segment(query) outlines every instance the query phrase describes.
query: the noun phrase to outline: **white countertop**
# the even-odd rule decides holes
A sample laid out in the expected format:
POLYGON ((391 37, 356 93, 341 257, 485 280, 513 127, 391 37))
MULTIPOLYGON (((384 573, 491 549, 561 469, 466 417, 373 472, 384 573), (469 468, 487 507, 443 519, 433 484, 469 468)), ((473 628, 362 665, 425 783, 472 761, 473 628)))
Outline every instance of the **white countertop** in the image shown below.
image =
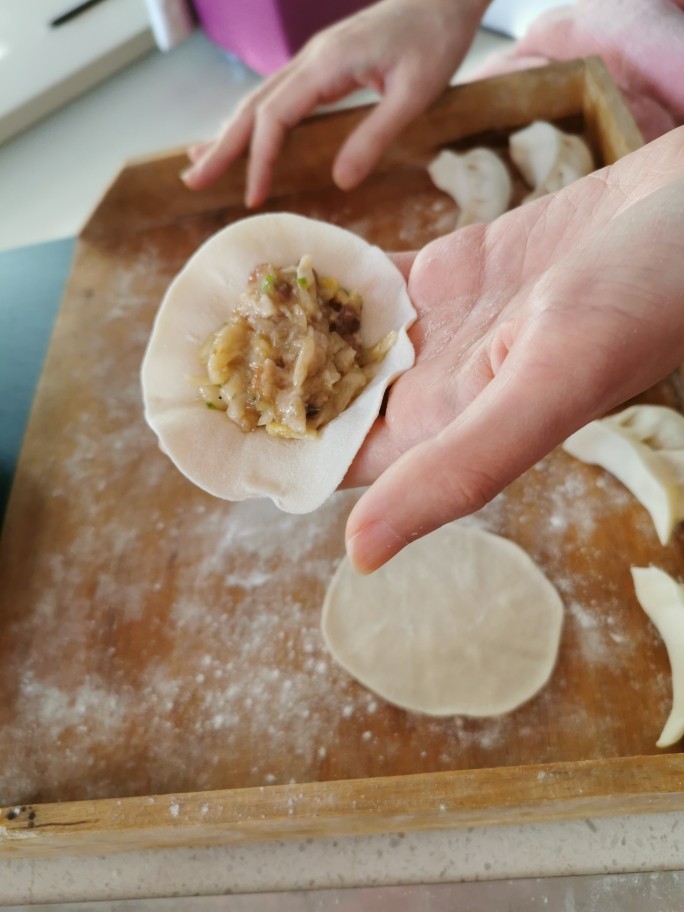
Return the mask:
POLYGON ((74 0, 35 0, 22 4, 12 0, 0 0, 0 142, 14 135, 60 105, 67 102, 150 50, 154 45, 144 0, 119 0, 115 3, 98 3, 60 25, 55 24, 64 13, 80 5, 74 0))
POLYGON ((365 837, 266 843, 248 846, 161 850, 75 858, 0 861, 0 905, 88 900, 113 900, 165 896, 207 896, 220 894, 404 884, 441 883, 620 872, 684 870, 684 815, 672 813, 621 818, 588 819, 554 823, 498 826, 365 837))
MULTIPOLYGON (((0 861, 0 905, 178 895, 185 896, 241 892, 513 878, 551 875, 684 869, 684 816, 678 813, 499 827, 231 847, 148 851, 95 857, 0 861)), ((0 250, 76 234, 101 194, 126 159, 210 136, 259 77, 231 61, 198 33, 166 56, 156 51, 0 148, 0 250)), ((481 32, 458 78, 465 78, 487 53, 507 40, 481 32)))
POLYGON ((0 250, 77 234, 96 202, 126 160, 139 155, 185 145, 194 140, 213 134, 226 115, 260 78, 237 64, 232 64, 198 32, 168 55, 155 51, 0 147, 0 250))

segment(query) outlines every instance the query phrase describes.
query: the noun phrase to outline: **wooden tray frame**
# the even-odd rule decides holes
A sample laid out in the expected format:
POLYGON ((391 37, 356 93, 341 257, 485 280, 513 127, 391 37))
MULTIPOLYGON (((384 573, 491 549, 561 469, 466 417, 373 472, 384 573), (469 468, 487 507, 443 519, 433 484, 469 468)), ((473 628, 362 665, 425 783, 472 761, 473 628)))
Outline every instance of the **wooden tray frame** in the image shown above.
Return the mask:
MULTIPOLYGON (((354 835, 684 810, 684 756, 673 754, 521 766, 179 794, 32 805, 0 809, 0 857, 14 858, 252 842, 276 839, 354 835)), ((580 115, 589 138, 607 165, 639 147, 644 141, 600 58, 585 58, 451 88, 430 110, 404 132, 378 165, 380 171, 428 161, 439 146, 489 131, 513 129, 540 118, 554 121, 580 115)), ((173 152, 164 156, 135 161, 124 167, 95 210, 79 238, 75 264, 84 264, 90 239, 146 229, 239 203, 244 190, 245 162, 239 163, 210 190, 192 194, 179 184, 178 174, 185 162, 184 152, 173 152)), ((273 194, 277 196, 300 189, 304 180, 309 188, 329 186, 332 151, 365 114, 362 108, 314 117, 291 132, 274 175, 273 194)))
POLYGON ((531 823, 648 813, 684 811, 684 757, 677 754, 512 767, 216 791, 22 806, 1 811, 0 858, 95 854, 160 848, 249 843, 288 839, 324 838, 490 825, 531 823))

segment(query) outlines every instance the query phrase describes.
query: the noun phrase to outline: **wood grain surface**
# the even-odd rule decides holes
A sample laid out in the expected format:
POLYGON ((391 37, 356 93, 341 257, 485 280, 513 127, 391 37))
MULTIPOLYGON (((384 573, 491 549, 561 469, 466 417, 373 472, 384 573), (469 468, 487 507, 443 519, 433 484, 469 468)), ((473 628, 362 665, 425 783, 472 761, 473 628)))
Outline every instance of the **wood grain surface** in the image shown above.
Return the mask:
MULTIPOLYGON (((549 686, 516 712, 492 719, 432 719, 398 710, 367 691, 331 662, 318 630, 325 589, 343 552, 343 527, 357 493, 339 493, 313 515, 292 517, 263 502, 224 503, 195 488, 174 469, 143 420, 138 370, 152 321, 168 283, 198 246, 215 231, 246 214, 240 203, 242 175, 226 177, 214 195, 191 196, 176 181, 181 160, 174 155, 127 167, 103 199, 81 238, 28 427, 0 545, 0 805, 0 854, 55 852, 447 825, 680 807, 681 760, 677 754, 650 756, 670 705, 670 677, 665 647, 635 600, 628 568, 653 563, 678 576, 684 565, 684 537, 678 531, 669 547, 660 547, 648 515, 612 476, 555 451, 481 512, 474 521, 519 543, 558 587, 567 611, 557 667, 549 686)), ((639 144, 638 134, 597 64, 580 61, 451 90, 394 148, 382 168, 357 191, 345 194, 328 185, 331 153, 359 112, 317 118, 294 131, 270 209, 297 212, 343 225, 388 250, 414 249, 455 227, 457 207, 431 185, 423 166, 426 156, 445 144, 505 147, 506 131, 535 117, 572 118, 593 137, 594 149, 608 162, 639 144)), ((682 408, 679 385, 670 379, 645 398, 682 408)))

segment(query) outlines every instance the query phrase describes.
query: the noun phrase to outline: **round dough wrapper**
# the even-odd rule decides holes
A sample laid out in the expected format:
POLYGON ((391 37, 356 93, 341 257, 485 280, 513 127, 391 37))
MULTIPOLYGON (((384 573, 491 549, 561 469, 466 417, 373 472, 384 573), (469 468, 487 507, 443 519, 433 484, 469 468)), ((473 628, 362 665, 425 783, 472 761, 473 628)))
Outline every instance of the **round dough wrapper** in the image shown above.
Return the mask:
POLYGON ((331 654, 344 669, 372 691, 401 708, 436 716, 461 715, 484 717, 509 712, 528 700, 547 682, 556 661, 564 608, 556 589, 523 550, 510 541, 470 526, 450 524, 411 544, 370 577, 357 574, 345 557, 328 588, 323 608, 322 631, 331 654))
POLYGON ((142 366, 142 385, 146 419, 159 438, 160 445, 181 472, 201 488, 218 497, 235 501, 269 496, 282 511, 304 514, 317 508, 336 490, 379 412, 386 387, 414 363, 414 350, 406 332, 416 317, 402 275, 383 251, 341 227, 288 213, 274 213, 252 217, 233 224, 211 237, 193 256, 169 287, 156 318, 142 366), (189 379, 201 373, 197 352, 207 337, 227 321, 255 266, 266 261, 283 266, 297 263, 303 254, 311 254, 315 269, 360 292, 364 302, 360 334, 365 345, 373 344, 394 329, 399 335, 370 382, 353 403, 313 439, 279 439, 262 432, 243 433, 222 411, 207 409, 189 379))

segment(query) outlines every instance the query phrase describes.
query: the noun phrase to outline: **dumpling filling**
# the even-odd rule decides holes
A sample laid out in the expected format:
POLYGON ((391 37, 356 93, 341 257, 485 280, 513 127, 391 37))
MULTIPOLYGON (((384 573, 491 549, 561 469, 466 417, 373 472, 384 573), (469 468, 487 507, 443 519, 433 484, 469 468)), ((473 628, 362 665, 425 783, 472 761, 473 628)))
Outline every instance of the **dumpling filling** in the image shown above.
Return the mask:
POLYGON ((279 267, 266 263, 255 267, 229 321, 207 339, 200 351, 200 360, 206 369, 206 376, 199 381, 199 392, 207 407, 220 409, 246 433, 262 427, 272 435, 289 438, 316 436, 318 430, 338 416, 358 396, 372 377, 374 366, 382 360, 395 341, 396 333, 392 331, 370 348, 363 347, 360 335, 362 300, 358 292, 346 290, 335 278, 319 276, 313 268, 311 257, 305 254, 297 266, 279 267))

